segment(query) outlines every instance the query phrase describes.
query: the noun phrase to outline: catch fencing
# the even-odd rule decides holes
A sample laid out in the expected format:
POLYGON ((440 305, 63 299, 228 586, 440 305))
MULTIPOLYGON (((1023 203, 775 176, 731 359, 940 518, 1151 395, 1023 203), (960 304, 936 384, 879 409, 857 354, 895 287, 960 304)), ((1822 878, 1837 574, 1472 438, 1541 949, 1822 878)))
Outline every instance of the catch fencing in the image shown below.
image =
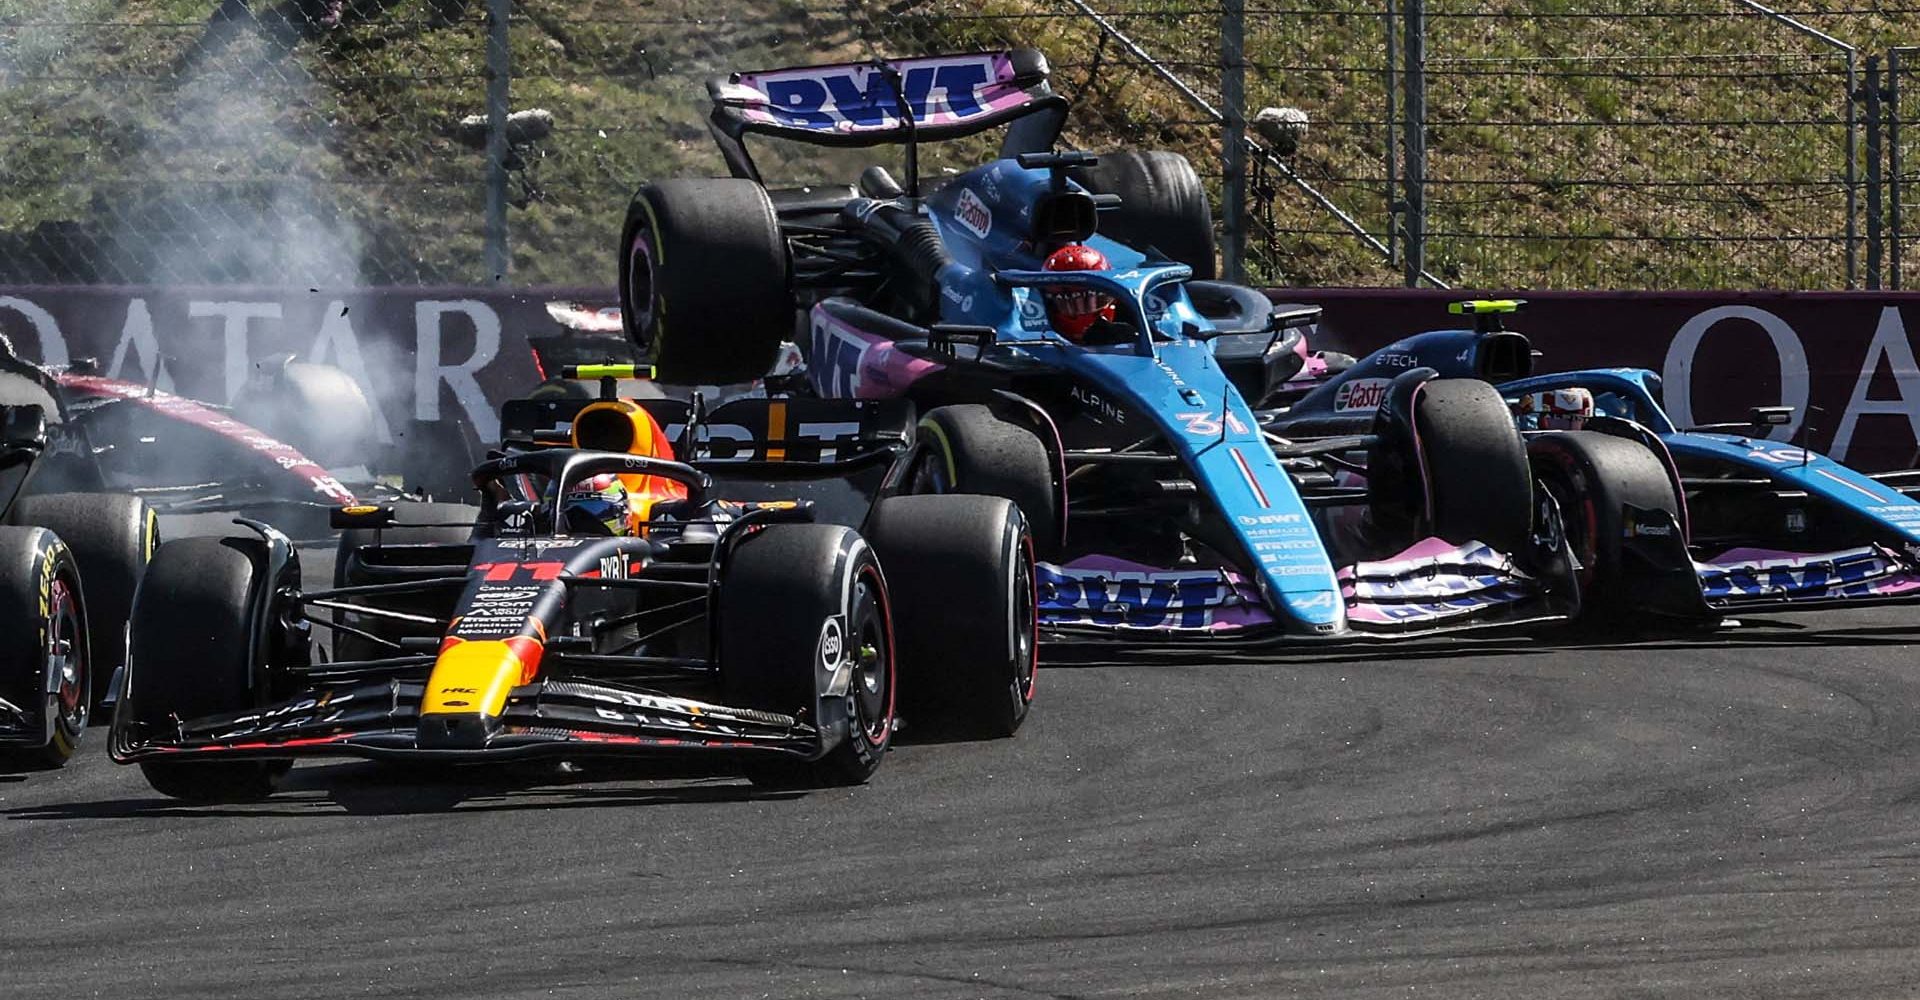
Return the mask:
POLYGON ((1896 47, 1888 52, 1886 99, 1886 171, 1889 287, 1893 289, 1920 289, 1920 47, 1896 47))
MULTIPOLYGON (((352 285, 608 283, 627 199, 644 178, 725 172, 706 130, 705 78, 731 70, 1014 45, 1041 47, 1075 109, 1066 142, 1082 148, 1157 147, 1185 152, 1215 195, 1227 272, 1272 284, 1835 288, 1915 281, 1915 50, 1886 54, 1879 89, 1865 86, 1863 50, 1844 39, 1849 13, 1773 12, 1749 0, 1607 0, 1588 6, 1479 0, 1261 1, 1229 0, 660 0, 18 0, 0 6, 0 282, 352 285)), ((878 151, 804 151, 760 160, 785 180, 844 181, 878 151)), ((922 157, 927 176, 979 161, 985 141, 943 144, 922 157)), ((1873 24, 1903 23, 1882 7, 1873 24)))

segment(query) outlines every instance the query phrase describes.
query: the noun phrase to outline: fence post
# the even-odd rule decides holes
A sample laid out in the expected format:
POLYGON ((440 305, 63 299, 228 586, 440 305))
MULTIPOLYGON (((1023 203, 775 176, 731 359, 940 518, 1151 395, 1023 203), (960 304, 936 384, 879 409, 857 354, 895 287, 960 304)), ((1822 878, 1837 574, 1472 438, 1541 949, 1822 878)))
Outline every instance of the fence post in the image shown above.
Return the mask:
POLYGON ((1398 85, 1395 0, 1386 0, 1382 7, 1385 68, 1383 85, 1384 107, 1384 162, 1387 256, 1390 264, 1399 262, 1399 235, 1400 219, 1398 163, 1397 106, 1396 89, 1398 85))
POLYGON ((1425 82, 1425 29, 1424 0, 1405 0, 1403 23, 1405 43, 1404 73, 1406 121, 1403 130, 1405 149, 1405 240, 1404 273, 1406 287, 1416 287, 1425 268, 1425 247, 1426 239, 1424 190, 1426 174, 1425 121, 1427 116, 1425 82))
POLYGON ((487 192, 483 257, 488 283, 503 284, 507 281, 510 262, 508 246, 507 208, 509 146, 507 136, 510 92, 509 21, 511 0, 488 0, 488 33, 486 57, 488 137, 487 142, 487 192))
POLYGON ((1859 184, 1858 145, 1860 139, 1857 103, 1858 85, 1858 55, 1850 49, 1847 53, 1846 91, 1846 140, 1845 161, 1846 261, 1845 266, 1846 286, 1849 290, 1859 288, 1859 275, 1858 188, 1859 184))
POLYGON ((1900 133, 1901 121, 1900 96, 1902 80, 1902 49, 1890 49, 1888 60, 1887 113, 1888 172, 1889 270, 1891 290, 1903 290, 1903 265, 1902 172, 1904 168, 1900 133))
POLYGON ((1865 143, 1867 196, 1867 263, 1866 288, 1878 291, 1881 287, 1883 247, 1882 180, 1882 114, 1880 60, 1878 56, 1869 56, 1866 61, 1866 75, 1864 101, 1866 108, 1866 139, 1865 143))
POLYGON ((1246 180, 1244 17, 1244 0, 1225 0, 1222 10, 1220 34, 1221 84, 1223 131, 1222 233, 1225 238, 1222 250, 1223 277, 1230 282, 1244 283, 1247 222, 1246 180))

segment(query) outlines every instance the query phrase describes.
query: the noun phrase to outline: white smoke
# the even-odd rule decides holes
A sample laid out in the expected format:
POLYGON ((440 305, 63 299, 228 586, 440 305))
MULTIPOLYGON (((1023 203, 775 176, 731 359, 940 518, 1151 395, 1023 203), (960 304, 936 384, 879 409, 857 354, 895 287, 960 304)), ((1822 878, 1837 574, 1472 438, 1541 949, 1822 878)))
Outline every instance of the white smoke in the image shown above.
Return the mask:
POLYGON ((335 182, 324 175, 333 155, 326 149, 325 122, 312 109, 326 105, 328 96, 293 52, 269 40, 258 23, 242 21, 222 46, 183 64, 174 82, 169 119, 148 133, 147 144, 162 163, 177 162, 188 168, 186 175, 173 177, 167 196, 177 227, 163 236, 177 251, 173 258, 151 262, 155 275, 186 283, 237 283, 346 289, 360 286, 366 242, 358 226, 340 210, 335 182))

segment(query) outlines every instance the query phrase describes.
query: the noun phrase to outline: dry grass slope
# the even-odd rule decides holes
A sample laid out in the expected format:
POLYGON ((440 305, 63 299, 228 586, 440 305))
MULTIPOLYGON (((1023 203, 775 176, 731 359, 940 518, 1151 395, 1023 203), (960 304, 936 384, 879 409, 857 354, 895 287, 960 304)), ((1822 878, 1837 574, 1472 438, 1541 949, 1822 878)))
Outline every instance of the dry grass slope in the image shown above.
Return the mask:
MULTIPOLYGON (((0 280, 470 282, 480 274, 483 158, 455 141, 455 122, 485 107, 484 4, 476 0, 254 0, 249 17, 239 0, 0 0, 0 280)), ((1576 6, 1562 0, 1457 0, 1433 5, 1430 39, 1430 269, 1459 284, 1645 287, 1736 285, 1825 288, 1842 282, 1846 228, 1844 60, 1784 27, 1707 0, 1644 0, 1576 6)), ((1070 141, 1094 149, 1124 145, 1178 148, 1217 175, 1218 139, 1201 115, 1056 0, 723 0, 520 0, 512 23, 513 105, 553 110, 557 129, 526 175, 511 216, 514 283, 608 284, 612 246, 627 197, 642 178, 722 170, 705 130, 703 78, 723 70, 981 46, 1033 44, 1051 53, 1060 89, 1078 102, 1070 141)), ((1249 103, 1301 106, 1315 123, 1293 166, 1381 236, 1388 231, 1386 25, 1379 10, 1264 0, 1248 11, 1249 103)), ((1398 273, 1283 183, 1254 249, 1274 279, 1314 283, 1391 283, 1398 273)), ((1214 100, 1218 12, 1204 0, 1124 0, 1114 20, 1214 100)), ((1795 0, 1808 23, 1869 50, 1920 39, 1920 14, 1844 0, 1795 0)))

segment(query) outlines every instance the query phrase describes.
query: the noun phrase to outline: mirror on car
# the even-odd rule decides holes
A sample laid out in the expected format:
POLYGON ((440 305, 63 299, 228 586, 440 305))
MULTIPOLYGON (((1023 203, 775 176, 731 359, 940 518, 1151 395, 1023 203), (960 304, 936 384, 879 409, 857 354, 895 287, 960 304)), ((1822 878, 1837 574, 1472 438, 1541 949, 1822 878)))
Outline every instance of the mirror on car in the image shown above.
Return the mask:
POLYGON ((1097 228, 1097 205, 1093 197, 1083 192, 1073 191, 1050 192, 1037 200, 1032 210, 1033 230, 1037 242, 1051 245, 1082 242, 1093 235, 1097 228))
POLYGON ((1287 310, 1275 310, 1271 315, 1269 329, 1282 331, 1313 326, 1320 321, 1323 311, 1318 305, 1287 310))
POLYGON ((27 448, 44 451, 48 441, 46 417, 41 407, 34 404, 0 406, 0 445, 13 449, 27 448))
POLYGON ((1750 421, 1755 428, 1785 426, 1791 423, 1795 407, 1787 406, 1755 406, 1750 411, 1750 421))

